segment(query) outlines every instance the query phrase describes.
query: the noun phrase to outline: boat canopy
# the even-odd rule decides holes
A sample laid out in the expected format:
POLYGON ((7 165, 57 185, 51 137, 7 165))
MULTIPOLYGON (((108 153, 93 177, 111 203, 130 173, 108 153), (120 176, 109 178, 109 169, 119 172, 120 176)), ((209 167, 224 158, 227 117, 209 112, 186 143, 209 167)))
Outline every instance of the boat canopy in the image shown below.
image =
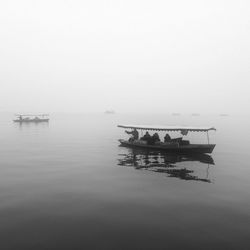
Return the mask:
POLYGON ((15 114, 15 116, 49 116, 49 114, 15 114))
POLYGON ((128 129, 134 129, 145 130, 162 131, 180 131, 186 133, 190 131, 191 132, 207 132, 211 130, 217 130, 213 127, 200 127, 182 126, 163 126, 145 125, 118 125, 118 127, 128 129))

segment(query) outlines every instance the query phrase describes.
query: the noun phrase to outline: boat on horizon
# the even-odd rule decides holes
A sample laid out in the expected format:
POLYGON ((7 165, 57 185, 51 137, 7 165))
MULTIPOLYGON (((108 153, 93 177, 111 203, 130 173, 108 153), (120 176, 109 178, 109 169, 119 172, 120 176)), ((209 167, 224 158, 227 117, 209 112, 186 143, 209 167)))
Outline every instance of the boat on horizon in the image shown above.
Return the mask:
POLYGON ((18 119, 14 119, 13 122, 24 123, 32 123, 36 122, 34 123, 45 122, 49 122, 48 114, 16 114, 17 118, 18 119))
POLYGON ((115 114, 115 111, 113 110, 107 110, 106 109, 105 114, 115 114))
POLYGON ((172 113, 172 116, 180 116, 182 114, 178 113, 172 113))

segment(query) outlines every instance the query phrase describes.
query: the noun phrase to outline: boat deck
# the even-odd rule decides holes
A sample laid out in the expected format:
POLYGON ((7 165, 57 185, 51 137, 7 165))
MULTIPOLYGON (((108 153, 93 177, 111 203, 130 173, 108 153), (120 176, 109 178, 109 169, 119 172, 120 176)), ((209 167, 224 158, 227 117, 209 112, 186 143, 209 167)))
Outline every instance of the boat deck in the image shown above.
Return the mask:
POLYGON ((21 119, 17 119, 12 121, 22 123, 28 123, 33 122, 31 123, 37 122, 35 123, 43 122, 47 122, 50 120, 48 119, 27 119, 19 120, 21 119))

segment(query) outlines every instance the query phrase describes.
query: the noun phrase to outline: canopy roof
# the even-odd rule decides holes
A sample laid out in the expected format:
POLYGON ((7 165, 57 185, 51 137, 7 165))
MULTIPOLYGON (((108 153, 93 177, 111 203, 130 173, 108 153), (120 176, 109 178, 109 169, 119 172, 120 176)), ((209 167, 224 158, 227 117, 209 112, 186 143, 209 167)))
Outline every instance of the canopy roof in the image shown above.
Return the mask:
POLYGON ((17 116, 49 116, 49 114, 14 114, 17 116))
POLYGON ((206 132, 210 130, 217 130, 213 127, 198 127, 180 126, 163 126, 145 125, 119 125, 117 126, 121 128, 132 129, 146 130, 163 131, 181 131, 202 132, 206 132))

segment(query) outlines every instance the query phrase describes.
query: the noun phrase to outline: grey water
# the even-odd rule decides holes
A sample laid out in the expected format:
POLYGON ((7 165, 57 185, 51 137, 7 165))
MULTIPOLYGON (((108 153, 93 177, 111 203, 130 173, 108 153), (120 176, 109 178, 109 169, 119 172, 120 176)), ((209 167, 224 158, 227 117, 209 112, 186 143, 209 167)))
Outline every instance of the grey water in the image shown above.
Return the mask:
MULTIPOLYGON (((249 153, 250 137, 249 132, 250 120, 248 116, 236 116, 202 115, 198 116, 184 115, 177 116, 167 115, 142 115, 98 114, 92 115, 74 114, 53 114, 49 123, 33 124, 13 124, 11 114, 1 114, 0 119, 0 249, 6 250, 51 249, 235 249, 249 249, 250 217, 250 176, 249 153), (211 157, 201 158, 133 150, 119 146, 118 139, 127 137, 123 130, 116 127, 122 123, 128 124, 195 125, 211 125, 216 127, 218 131, 210 133, 210 141, 217 144, 211 157)), ((206 143, 206 133, 189 133, 188 139, 206 143)))

